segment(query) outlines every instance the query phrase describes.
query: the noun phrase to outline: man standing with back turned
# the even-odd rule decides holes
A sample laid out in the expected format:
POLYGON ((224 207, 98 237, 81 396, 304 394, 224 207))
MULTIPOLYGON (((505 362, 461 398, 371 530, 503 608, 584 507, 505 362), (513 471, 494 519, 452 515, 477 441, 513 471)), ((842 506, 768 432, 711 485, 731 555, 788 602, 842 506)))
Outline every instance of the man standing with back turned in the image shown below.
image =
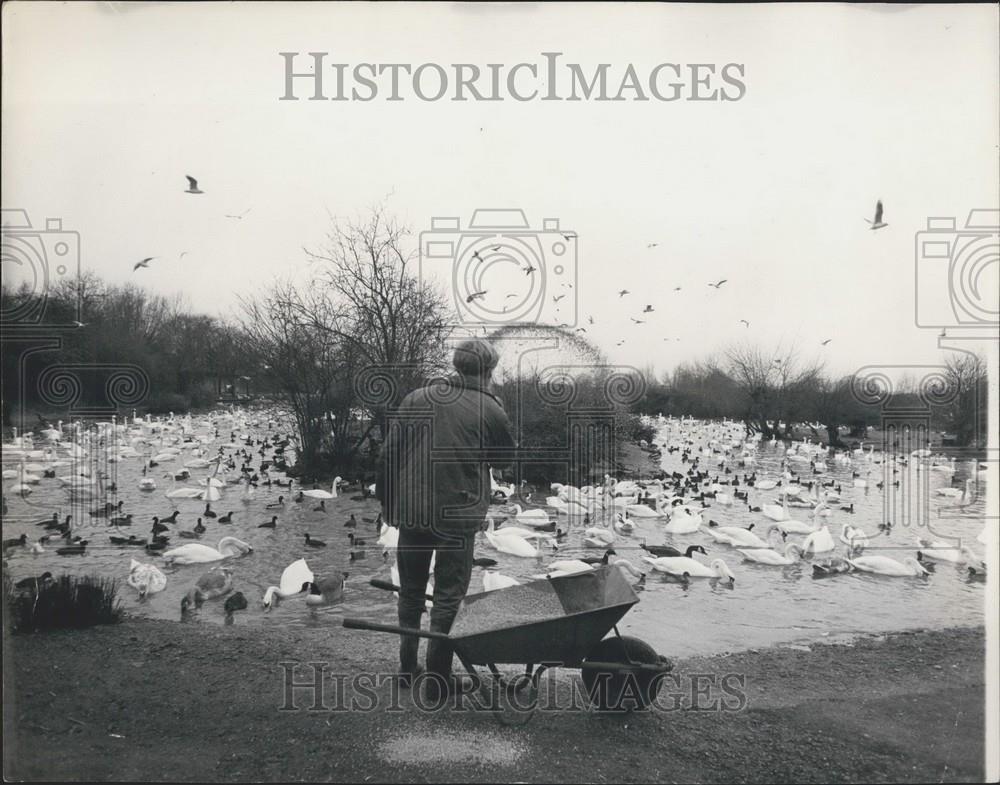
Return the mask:
MULTIPOLYGON (((397 556, 400 585, 398 613, 400 627, 419 628, 433 553, 435 557, 433 607, 430 613, 430 631, 448 633, 470 583, 475 535, 481 529, 491 497, 490 465, 501 468, 512 463, 514 442, 510 423, 499 399, 491 392, 491 377, 499 359, 496 351, 487 340, 470 339, 457 346, 452 360, 458 376, 432 383, 409 394, 389 417, 378 490, 388 524, 400 527, 397 556)), ((432 702, 439 702, 451 688, 452 649, 445 641, 430 640, 427 647, 425 697, 432 702)), ((401 679, 408 686, 419 673, 418 656, 419 637, 402 636, 400 645, 401 679)))

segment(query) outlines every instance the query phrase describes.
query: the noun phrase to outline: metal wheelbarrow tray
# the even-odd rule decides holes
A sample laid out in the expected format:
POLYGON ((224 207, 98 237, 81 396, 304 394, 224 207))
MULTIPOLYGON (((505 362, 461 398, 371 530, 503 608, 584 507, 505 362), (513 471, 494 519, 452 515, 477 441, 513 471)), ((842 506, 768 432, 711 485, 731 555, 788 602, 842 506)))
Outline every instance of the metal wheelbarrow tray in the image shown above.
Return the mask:
MULTIPOLYGON (((619 635, 616 624, 640 600, 618 569, 604 564, 593 570, 467 596, 462 602, 449 634, 372 623, 361 619, 344 618, 345 627, 448 640, 461 663, 473 678, 474 688, 485 688, 474 667, 487 665, 497 685, 503 683, 497 664, 520 664, 525 666, 525 673, 508 684, 519 691, 530 687, 536 700, 539 676, 550 667, 580 668, 592 703, 603 710, 622 709, 625 697, 631 698, 631 708, 642 708, 653 699, 671 665, 640 640, 619 635), (614 637, 604 638, 614 628, 614 637)), ((396 590, 395 585, 373 580, 375 587, 396 590)))

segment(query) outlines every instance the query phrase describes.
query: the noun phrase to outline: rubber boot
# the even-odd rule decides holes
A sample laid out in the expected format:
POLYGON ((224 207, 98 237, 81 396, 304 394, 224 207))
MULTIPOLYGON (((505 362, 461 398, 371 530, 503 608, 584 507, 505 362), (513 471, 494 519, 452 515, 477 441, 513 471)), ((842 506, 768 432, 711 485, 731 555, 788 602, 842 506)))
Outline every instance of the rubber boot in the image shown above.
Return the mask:
MULTIPOLYGON (((409 687, 412 681, 422 670, 418 662, 419 645, 420 639, 415 636, 401 635, 399 652, 400 660, 400 676, 404 686, 409 687)), ((409 628, 420 629, 421 612, 415 614, 407 613, 399 613, 399 626, 409 628)))

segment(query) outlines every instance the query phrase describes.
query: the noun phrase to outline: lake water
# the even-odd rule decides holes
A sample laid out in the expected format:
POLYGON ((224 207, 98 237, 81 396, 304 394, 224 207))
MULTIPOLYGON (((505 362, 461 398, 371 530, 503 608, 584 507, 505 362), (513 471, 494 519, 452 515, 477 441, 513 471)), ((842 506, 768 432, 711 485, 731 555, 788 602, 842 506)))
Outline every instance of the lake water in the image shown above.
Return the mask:
MULTIPOLYGON (((984 583, 970 581, 964 569, 943 563, 927 578, 892 578, 866 574, 849 574, 814 580, 808 560, 787 568, 743 563, 740 554, 703 533, 672 537, 663 533, 664 519, 637 519, 634 537, 617 537, 616 552, 646 570, 638 543, 703 544, 710 558, 722 557, 738 578, 733 586, 701 579, 683 585, 652 571, 638 590, 641 601, 625 616, 619 630, 642 638, 668 657, 705 654, 785 643, 799 643, 906 628, 983 624, 984 583)), ((326 503, 327 512, 315 512, 316 501, 288 502, 279 510, 264 509, 288 489, 262 487, 247 501, 239 486, 228 486, 212 508, 220 514, 233 510, 234 523, 227 526, 209 518, 201 542, 214 547, 222 536, 234 536, 253 544, 253 554, 230 562, 235 574, 235 587, 247 596, 249 608, 236 614, 235 625, 332 627, 349 614, 394 623, 395 603, 392 595, 368 586, 370 577, 388 578, 391 560, 383 561, 373 525, 362 520, 378 514, 378 502, 352 500, 353 492, 326 503), (350 573, 343 603, 320 609, 308 608, 300 598, 283 601, 267 612, 260 602, 267 587, 278 582, 283 567, 304 555, 316 576, 350 573), (345 522, 353 512, 359 521, 357 535, 369 541, 365 558, 351 562, 345 522), (326 549, 305 548, 304 533, 328 542, 326 549), (276 530, 256 528, 274 514, 280 518, 276 530)), ((845 521, 872 534, 885 518, 887 492, 897 495, 891 510, 926 510, 932 528, 897 517, 891 536, 875 539, 867 553, 882 553, 901 560, 916 553, 916 536, 959 537, 981 555, 984 547, 975 541, 983 526, 986 478, 970 464, 957 465, 955 486, 974 478, 977 500, 959 509, 955 499, 936 496, 935 489, 952 484, 951 476, 935 470, 917 471, 915 458, 896 475, 901 487, 876 488, 887 462, 869 464, 855 455, 853 466, 840 465, 830 457, 820 481, 834 480, 842 485, 842 498, 825 521, 836 539, 845 521), (860 470, 868 481, 868 488, 854 488, 852 473, 860 470), (853 515, 839 508, 854 503, 853 515)), ((211 564, 165 569, 169 581, 165 590, 142 601, 125 582, 131 558, 162 565, 162 559, 142 549, 109 545, 107 521, 86 514, 97 503, 73 504, 57 479, 43 479, 26 499, 8 491, 17 479, 6 479, 3 486, 9 509, 3 520, 3 539, 26 533, 32 540, 44 531, 33 523, 54 513, 74 515, 75 530, 91 542, 85 555, 61 557, 50 547, 41 555, 16 547, 5 555, 6 568, 14 579, 42 573, 101 574, 119 578, 126 612, 138 616, 179 620, 181 598, 211 564)), ((159 487, 150 493, 138 489, 143 459, 130 457, 109 465, 126 512, 133 513, 135 524, 121 532, 147 538, 152 518, 180 510, 169 547, 186 543, 175 530, 192 528, 205 502, 163 497, 173 482, 162 475, 191 460, 190 443, 176 460, 149 471, 159 487)), ((496 552, 481 535, 476 554, 496 558, 501 573, 522 580, 541 573, 548 561, 602 553, 582 546, 582 525, 576 523, 557 554, 529 560, 496 552)), ((727 480, 755 470, 758 477, 780 478, 783 448, 762 443, 753 469, 734 466, 735 452, 728 458, 734 474, 727 475, 715 465, 723 456, 703 457, 701 467, 727 480)), ((693 439, 692 456, 709 445, 707 440, 742 430, 717 424, 695 428, 675 423, 662 428, 660 440, 693 439)), ((770 522, 738 501, 731 508, 709 501, 703 516, 726 526, 756 523, 758 532, 770 522)), ((237 433, 258 436, 288 432, 289 428, 261 417, 237 424, 237 433)), ((189 623, 223 623, 222 601, 211 601, 187 617, 189 623)), ((217 420, 220 437, 205 446, 209 458, 222 445, 242 447, 228 439, 233 420, 217 420)), ((775 501, 775 493, 742 486, 754 506, 775 501)), ((687 471, 679 452, 663 455, 662 466, 666 471, 687 471)), ((151 437, 155 444, 139 448, 156 454, 179 432, 151 437)), ((789 464, 805 480, 812 478, 808 461, 789 464)), ((470 592, 481 590, 483 569, 475 569, 470 592)), ((4 469, 17 468, 18 456, 4 454, 4 469)), ((791 516, 807 521, 809 510, 792 508, 791 516)), ((185 485, 192 486, 210 470, 199 469, 185 485)), ((209 439, 213 431, 203 427, 196 432, 209 439)), ((497 507, 492 511, 499 522, 504 514, 497 507)))

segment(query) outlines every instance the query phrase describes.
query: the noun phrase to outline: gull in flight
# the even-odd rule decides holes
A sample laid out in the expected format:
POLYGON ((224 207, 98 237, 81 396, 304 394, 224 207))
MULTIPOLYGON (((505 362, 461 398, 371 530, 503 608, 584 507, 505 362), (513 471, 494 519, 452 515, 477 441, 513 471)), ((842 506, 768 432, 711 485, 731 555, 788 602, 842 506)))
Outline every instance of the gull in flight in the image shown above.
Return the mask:
POLYGON ((647 248, 651 248, 655 247, 659 245, 659 243, 655 242, 651 243, 649 243, 647 244, 647 248))
POLYGON ((157 257, 147 257, 134 265, 133 272, 137 271, 140 268, 149 268, 149 262, 157 257))
POLYGON ((178 259, 182 259, 188 252, 189 251, 182 251, 179 256, 178 259))
POLYGON ((888 224, 883 221, 883 206, 881 200, 878 200, 877 202, 873 221, 866 220, 870 225, 870 230, 875 230, 886 227, 888 224))
POLYGON ((558 302, 566 296, 565 294, 557 296, 553 296, 553 302, 557 303, 558 302))
POLYGON ((77 328, 83 328, 88 326, 88 325, 79 321, 73 321, 73 325, 77 328))
POLYGON ((682 287, 678 286, 679 287, 675 287, 673 291, 678 292, 676 291, 681 291, 682 287))
POLYGON ((184 175, 188 181, 189 187, 184 193, 199 194, 205 193, 198 188, 197 180, 189 175, 184 175))
POLYGON ((502 246, 498 245, 496 246, 491 247, 492 252, 493 251, 496 252, 500 250, 502 246))
POLYGON ((833 340, 831 339, 827 339, 821 342, 822 347, 823 346, 825 346, 828 344, 833 340))
POLYGON ((642 312, 645 313, 653 312, 654 310, 653 306, 649 304, 647 304, 642 312))
POLYGON ((587 332, 586 328, 584 327, 578 327, 577 326, 576 331, 581 332, 587 332))
POLYGON ((505 296, 505 299, 509 299, 517 296, 517 294, 513 293, 512 293, 505 296))
POLYGON ((487 290, 471 293, 467 298, 465 302, 470 303, 475 300, 483 298, 487 293, 487 290))
POLYGON ((563 235, 564 239, 568 241, 575 239, 576 239, 576 235, 563 235))
POLYGON ((719 289, 723 284, 727 282, 727 279, 722 279, 715 283, 709 283, 708 285, 717 289, 719 289))
POLYGON ((741 319, 740 322, 744 324, 748 329, 750 325, 749 321, 745 320, 746 319, 741 319))
POLYGON ((618 292, 619 296, 622 297, 630 293, 628 290, 623 289, 618 292))
POLYGON ((642 324, 646 322, 644 320, 640 320, 633 317, 629 317, 633 322, 637 324, 642 324))
POLYGON ((474 251, 473 256, 473 257, 481 262, 483 261, 478 251, 474 251))
POLYGON ((594 324, 594 320, 592 316, 589 316, 588 319, 589 324, 593 325, 594 324))
POLYGON ((241 213, 236 215, 226 214, 225 217, 240 220, 247 214, 249 213, 252 208, 248 208, 248 209, 241 213))
POLYGON ((526 268, 524 272, 528 275, 533 274, 531 273, 535 272, 536 268, 535 268, 529 264, 530 265, 526 268))

